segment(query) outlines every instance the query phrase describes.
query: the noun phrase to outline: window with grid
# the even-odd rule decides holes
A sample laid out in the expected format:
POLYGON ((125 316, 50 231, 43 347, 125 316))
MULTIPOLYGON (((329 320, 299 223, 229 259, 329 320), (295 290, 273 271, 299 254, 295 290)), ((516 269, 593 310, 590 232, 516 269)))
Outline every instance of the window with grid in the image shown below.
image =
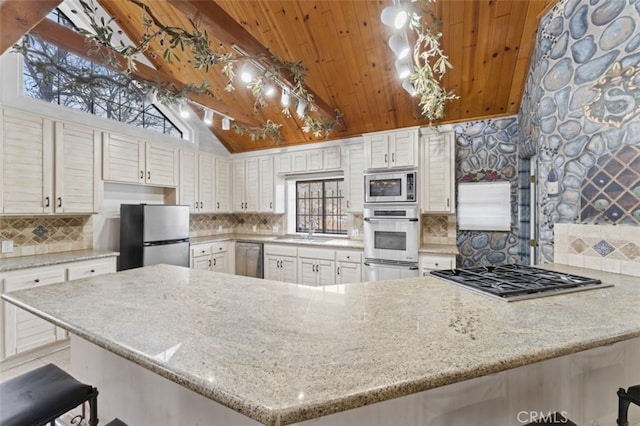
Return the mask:
MULTIPOLYGON (((23 93, 27 96, 67 107, 81 110, 92 114, 182 138, 182 131, 154 105, 148 101, 146 96, 138 87, 135 81, 122 74, 101 65, 69 53, 50 44, 29 35, 24 37, 23 44, 25 50, 23 72, 23 93)), ((56 8, 47 18, 72 29, 77 30, 71 21, 56 8)))
POLYGON ((301 181, 296 181, 296 232, 303 232, 308 233, 312 227, 315 233, 328 234, 347 234, 347 218, 343 207, 344 195, 344 179, 327 179, 325 180, 301 181))

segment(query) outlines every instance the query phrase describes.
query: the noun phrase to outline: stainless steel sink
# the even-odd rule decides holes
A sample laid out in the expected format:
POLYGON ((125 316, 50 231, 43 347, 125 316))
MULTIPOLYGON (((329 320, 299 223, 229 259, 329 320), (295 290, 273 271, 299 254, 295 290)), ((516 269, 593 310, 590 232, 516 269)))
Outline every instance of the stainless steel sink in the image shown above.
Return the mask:
POLYGON ((311 237, 311 238, 304 236, 280 236, 275 238, 275 241, 283 241, 295 243, 324 243, 328 242, 332 240, 331 238, 317 237, 311 237))

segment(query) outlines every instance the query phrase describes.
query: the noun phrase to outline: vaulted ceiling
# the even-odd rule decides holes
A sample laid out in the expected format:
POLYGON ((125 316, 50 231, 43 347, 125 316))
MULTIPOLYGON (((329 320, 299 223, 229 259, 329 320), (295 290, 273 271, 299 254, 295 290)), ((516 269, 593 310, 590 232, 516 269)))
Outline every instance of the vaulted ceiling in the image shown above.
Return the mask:
MULTIPOLYGON (((336 107, 344 114, 342 122, 328 139, 338 139, 370 132, 427 124, 420 114, 417 101, 402 88, 394 66, 395 57, 386 43, 393 31, 381 23, 380 13, 392 0, 284 0, 280 1, 144 0, 154 15, 165 24, 191 28, 190 18, 209 34, 212 45, 228 49, 234 44, 251 54, 273 53, 284 61, 302 61, 307 73, 307 87, 314 95, 320 115, 330 119, 336 107)), ((540 18, 557 0, 438 0, 431 7, 436 16, 441 19, 442 45, 454 68, 448 71, 443 81, 444 88, 455 91, 460 98, 447 104, 443 123, 517 113, 540 18)), ((207 81, 214 96, 194 96, 198 103, 229 115, 244 123, 256 125, 270 120, 282 124, 281 130, 284 141, 277 143, 269 139, 252 142, 249 136, 222 130, 218 118, 210 129, 231 153, 321 141, 325 137, 316 137, 301 130, 302 124, 294 112, 289 118, 282 115, 278 98, 269 99, 267 107, 253 111, 254 97, 238 80, 232 93, 224 91, 227 81, 218 68, 196 70, 189 62, 188 53, 177 52, 182 60, 169 63, 159 55, 150 59, 156 69, 141 67, 140 72, 153 79, 161 78, 172 81, 176 86, 207 81)), ((42 22, 38 24, 37 15, 45 13, 33 7, 24 10, 24 4, 40 4, 40 10, 55 7, 56 1, 1 0, 0 9, 4 30, 0 33, 2 50, 12 43, 13 33, 23 33, 35 26, 34 31, 48 34, 72 50, 82 49, 82 44, 42 22), (15 19, 6 18, 8 13, 16 14, 15 19)), ((130 38, 138 41, 144 31, 138 0, 99 0, 100 5, 111 15, 130 38)))

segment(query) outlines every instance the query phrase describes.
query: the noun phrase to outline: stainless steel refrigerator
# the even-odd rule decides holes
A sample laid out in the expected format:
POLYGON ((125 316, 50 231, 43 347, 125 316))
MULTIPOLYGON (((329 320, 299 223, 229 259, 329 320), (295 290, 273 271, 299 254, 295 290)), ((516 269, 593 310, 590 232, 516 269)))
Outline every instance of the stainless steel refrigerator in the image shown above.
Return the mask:
POLYGON ((175 205, 122 204, 120 211, 120 253, 118 265, 118 270, 123 270, 161 263, 189 267, 189 206, 175 205))

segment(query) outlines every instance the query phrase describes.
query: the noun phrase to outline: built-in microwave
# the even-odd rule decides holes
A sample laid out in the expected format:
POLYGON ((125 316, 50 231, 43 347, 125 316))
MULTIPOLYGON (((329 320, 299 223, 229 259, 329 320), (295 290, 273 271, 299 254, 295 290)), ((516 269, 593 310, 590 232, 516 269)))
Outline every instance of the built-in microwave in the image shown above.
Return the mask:
POLYGON ((404 203, 406 202, 413 203, 417 202, 416 171, 410 171, 379 172, 377 173, 365 174, 365 203, 404 203))

